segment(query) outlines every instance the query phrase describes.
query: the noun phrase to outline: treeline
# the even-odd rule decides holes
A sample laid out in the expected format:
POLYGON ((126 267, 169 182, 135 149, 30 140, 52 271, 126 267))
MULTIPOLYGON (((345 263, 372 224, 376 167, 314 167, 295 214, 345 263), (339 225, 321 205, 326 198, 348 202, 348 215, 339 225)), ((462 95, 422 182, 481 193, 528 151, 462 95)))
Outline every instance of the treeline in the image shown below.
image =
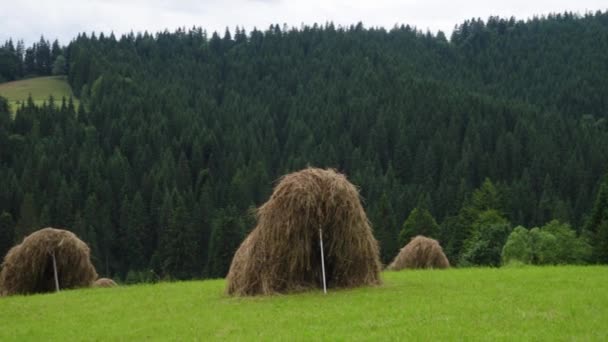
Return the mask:
POLYGON ((15 44, 11 38, 0 47, 0 82, 16 80, 26 77, 54 75, 66 74, 66 60, 64 54, 64 48, 60 46, 56 39, 52 44, 42 36, 39 41, 28 48, 26 48, 23 41, 20 40, 15 44))
POLYGON ((419 234, 437 239, 446 243, 445 250, 451 257, 452 261, 460 266, 498 266, 515 263, 542 265, 600 263, 608 263, 608 175, 603 182, 592 210, 592 217, 578 232, 569 223, 552 220, 539 227, 526 228, 520 225, 515 227, 504 214, 504 204, 502 195, 490 180, 486 179, 480 188, 476 189, 456 216, 448 218, 439 226, 428 210, 421 208, 414 208, 402 226, 398 241, 400 246, 405 245, 410 239, 419 234))
MULTIPOLYGON (((595 249, 608 219, 607 209, 593 209, 602 177, 608 169, 608 129, 605 93, 608 89, 608 72, 603 45, 608 35, 608 12, 582 16, 566 14, 523 21, 499 19, 469 21, 459 26, 449 42, 443 34, 432 35, 404 26, 391 29, 313 25, 294 30, 274 25, 264 31, 214 33, 209 37, 202 28, 116 37, 80 34, 65 50, 69 82, 83 104, 77 113, 67 98, 62 106, 24 104, 12 121, 5 115, 0 141, 0 203, 5 247, 40 226, 68 227, 92 245, 94 260, 101 274, 134 280, 161 277, 187 278, 224 276, 233 252, 254 222, 250 211, 268 199, 274 181, 283 174, 311 165, 339 169, 360 187, 366 209, 381 245, 383 262, 388 262, 410 235, 420 233, 420 227, 402 231, 412 211, 427 212, 438 227, 431 236, 439 238, 453 264, 499 265, 513 226, 542 227, 555 219, 568 226, 575 238, 595 249), (582 86, 572 89, 573 75, 580 78, 582 86)), ((580 262, 603 261, 596 252, 582 255, 580 262)))

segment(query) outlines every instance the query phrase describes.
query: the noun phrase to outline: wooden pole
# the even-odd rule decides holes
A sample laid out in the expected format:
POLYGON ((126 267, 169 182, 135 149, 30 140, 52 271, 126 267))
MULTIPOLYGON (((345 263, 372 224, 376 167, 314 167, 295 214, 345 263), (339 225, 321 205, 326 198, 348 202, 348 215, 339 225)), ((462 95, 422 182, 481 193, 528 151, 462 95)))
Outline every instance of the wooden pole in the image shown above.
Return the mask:
POLYGON ((327 294, 326 281, 325 269, 324 256, 323 240, 322 235, 322 230, 320 227, 319 231, 320 245, 321 258, 322 268, 322 277, 324 294, 327 294))
POLYGON ((56 288, 56 292, 59 292, 60 290, 59 285, 57 268, 55 254, 53 250, 52 255, 53 267, 55 284, 56 288))

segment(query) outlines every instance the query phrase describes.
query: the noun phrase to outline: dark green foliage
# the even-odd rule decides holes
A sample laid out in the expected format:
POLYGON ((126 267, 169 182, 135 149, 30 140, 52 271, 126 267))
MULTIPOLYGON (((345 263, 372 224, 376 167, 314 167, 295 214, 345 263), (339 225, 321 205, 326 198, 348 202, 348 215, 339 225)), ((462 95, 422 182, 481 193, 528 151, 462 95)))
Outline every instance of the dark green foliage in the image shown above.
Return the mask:
POLYGON ((593 241, 593 252, 594 258, 596 262, 605 264, 608 263, 608 220, 604 220, 601 225, 597 228, 598 230, 593 241))
POLYGON ((64 56, 60 55, 53 61, 52 74, 55 75, 64 75, 66 72, 66 60, 64 56))
POLYGON ((101 274, 124 279, 129 272, 147 272, 151 269, 162 278, 199 277, 208 268, 210 275, 221 276, 229 253, 212 240, 224 240, 226 246, 238 245, 243 235, 221 232, 245 220, 248 210, 266 201, 277 177, 306 166, 333 167, 346 174, 360 190, 386 263, 401 246, 399 225, 414 207, 424 208, 442 224, 437 237, 453 265, 460 261, 496 265, 496 251, 510 224, 475 224, 484 211, 495 210, 512 225, 539 226, 555 217, 579 229, 590 212, 585 231, 594 245, 596 261, 607 260, 606 190, 598 189, 597 181, 608 168, 608 103, 603 95, 608 92, 607 43, 608 12, 582 15, 562 14, 522 21, 495 18, 468 21, 458 26, 449 43, 443 35, 424 34, 405 25, 391 29, 316 25, 287 30, 273 24, 267 31, 208 33, 199 28, 153 34, 128 34, 121 37, 80 34, 66 48, 42 39, 29 48, 7 43, 0 54, 0 78, 9 79, 52 73, 53 63, 65 57, 68 80, 82 105, 76 110, 67 99, 52 99, 60 107, 25 102, 12 121, 0 98, 0 212, 8 212, 15 222, 15 239, 44 225, 59 224, 78 231, 91 246, 93 261, 101 274), (233 225, 221 218, 230 205, 233 225), (594 193, 599 193, 593 209, 594 193))
POLYGON ((501 255, 502 249, 511 231, 511 226, 501 214, 495 210, 486 210, 478 215, 478 217, 471 227, 471 234, 468 239, 464 241, 459 264, 463 266, 470 266, 474 265, 487 266, 499 266, 501 262, 501 255))
POLYGON ((564 224, 554 220, 540 228, 536 227, 528 230, 520 226, 515 228, 508 238, 502 250, 502 263, 507 264, 516 261, 528 264, 536 264, 540 265, 551 264, 580 264, 588 262, 591 255, 592 249, 585 237, 576 237, 576 233, 568 224, 564 224))
POLYGON ((500 194, 497 189, 490 179, 486 178, 480 187, 481 188, 474 190, 470 204, 466 209, 471 212, 473 216, 477 213, 489 210, 502 210, 503 204, 502 206, 500 194))
POLYGON ((591 212, 591 216, 588 220, 585 230, 587 235, 590 237, 593 248, 593 261, 599 263, 608 264, 608 174, 600 185, 595 202, 595 203, 591 212))
POLYGON ((429 211, 423 208, 414 208, 410 213, 403 225, 399 235, 399 246, 402 247, 410 241, 414 236, 421 235, 435 239, 437 239, 439 234, 439 226, 429 211))
POLYGON ((50 42, 41 37, 39 41, 35 43, 29 48, 25 49, 23 41, 17 41, 16 47, 11 38, 0 47, 0 82, 16 80, 28 76, 32 76, 36 75, 41 76, 54 74, 56 75, 65 73, 65 71, 56 74, 53 63, 59 59, 59 63, 57 63, 57 71, 61 71, 58 66, 62 63, 65 68, 66 59, 63 57, 63 63, 59 58, 63 51, 56 39, 51 46, 50 42))
POLYGON ((125 240, 124 249, 128 258, 129 265, 127 270, 142 271, 147 265, 151 252, 148 250, 150 237, 148 235, 149 230, 148 225, 148 221, 146 215, 146 209, 141 195, 138 191, 126 210, 128 210, 126 231, 124 236, 125 240))
MULTIPOLYGON (((8 40, 3 46, 0 46, 0 82, 11 81, 16 79, 22 77, 22 55, 23 51, 18 51, 15 47, 12 40, 8 40)), ((19 42, 17 46, 22 46, 23 42, 19 42)))
POLYGON ((518 261, 525 264, 532 264, 533 252, 530 240, 529 231, 524 227, 518 225, 509 236, 502 250, 502 260, 505 265, 515 261, 518 261))
POLYGON ((242 241, 244 237, 244 229, 243 224, 234 207, 231 207, 227 209, 218 211, 217 216, 213 221, 212 225, 213 229, 211 233, 209 244, 209 260, 206 269, 206 276, 213 278, 224 277, 228 272, 234 254, 242 241))
POLYGON ((372 211, 373 215, 371 219, 374 224, 373 228, 374 230, 374 234, 381 247, 380 254, 381 260, 383 264, 388 264, 397 253, 400 247, 396 238, 398 228, 394 220, 394 212, 386 194, 382 194, 377 205, 372 211))
POLYGON ((171 195, 167 195, 163 204, 163 210, 166 210, 168 216, 163 223, 167 225, 161 228, 159 239, 159 247, 156 252, 158 260, 159 272, 163 278, 168 278, 185 279, 200 276, 202 272, 199 241, 197 232, 199 227, 195 227, 191 218, 192 214, 184 200, 175 190, 171 195))
POLYGON ((15 224, 11 214, 7 212, 2 212, 0 215, 0 257, 4 257, 8 251, 13 246, 15 242, 14 235, 15 224))
POLYGON ((26 193, 22 201, 19 211, 19 219, 16 226, 15 231, 15 239, 19 241, 26 236, 40 228, 38 221, 39 216, 34 199, 33 195, 30 193, 26 193))
POLYGON ((442 223, 442 240, 447 242, 445 250, 448 258, 456 265, 456 260, 463 265, 498 265, 500 258, 500 250, 509 232, 509 223, 503 216, 501 210, 502 204, 499 192, 490 179, 486 178, 479 188, 474 190, 471 197, 466 201, 456 217, 449 217, 442 223))
POLYGON ((551 234, 556 238, 557 246, 554 250, 557 256, 557 263, 568 264, 579 264, 588 262, 592 250, 586 238, 582 237, 577 237, 576 233, 569 224, 562 223, 557 220, 553 220, 542 227, 543 230, 551 234))

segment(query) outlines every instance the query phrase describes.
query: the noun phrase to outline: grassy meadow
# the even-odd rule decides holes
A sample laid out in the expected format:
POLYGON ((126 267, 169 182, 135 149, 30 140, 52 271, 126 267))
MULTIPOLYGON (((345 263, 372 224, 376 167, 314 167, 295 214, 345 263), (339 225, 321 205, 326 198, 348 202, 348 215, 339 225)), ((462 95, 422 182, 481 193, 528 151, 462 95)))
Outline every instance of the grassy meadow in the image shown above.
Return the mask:
POLYGON ((454 269, 450 270, 385 272, 383 286, 348 290, 330 290, 326 296, 319 291, 298 294, 251 298, 231 298, 224 295, 224 280, 196 281, 127 286, 117 288, 72 290, 54 294, 0 298, 0 340, 199 340, 218 339, 243 340, 493 340, 608 340, 608 267, 590 267, 561 266, 557 267, 486 268, 454 269))
MULTIPOLYGON (((60 105, 62 97, 68 98, 73 95, 71 88, 67 81, 66 76, 48 76, 46 77, 39 77, 3 83, 0 83, 0 96, 7 98, 11 107, 11 111, 15 113, 20 104, 26 101, 30 93, 35 104, 40 105, 47 101, 51 95, 55 98, 56 104, 60 105)), ((74 97, 74 102, 77 107, 78 101, 74 97)))

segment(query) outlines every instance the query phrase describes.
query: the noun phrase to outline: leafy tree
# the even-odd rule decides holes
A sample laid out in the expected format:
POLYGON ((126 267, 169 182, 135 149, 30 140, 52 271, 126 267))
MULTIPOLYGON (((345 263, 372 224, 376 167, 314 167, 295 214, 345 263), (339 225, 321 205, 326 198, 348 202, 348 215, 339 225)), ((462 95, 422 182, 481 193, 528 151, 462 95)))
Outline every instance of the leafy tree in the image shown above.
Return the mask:
POLYGON ((515 261, 518 261, 525 264, 532 264, 533 253, 532 246, 530 239, 529 231, 525 228, 521 226, 517 226, 509 236, 502 250, 501 256, 503 264, 508 264, 515 261))
POLYGON ((501 261, 501 253, 507 239, 511 231, 511 227, 507 220, 496 210, 486 210, 480 214, 472 226, 472 235, 464 242, 463 249, 460 260, 460 264, 467 266, 473 265, 490 266, 499 266, 501 261))
POLYGON ((561 223, 555 219, 539 228, 537 227, 527 230, 520 226, 515 228, 508 238, 502 251, 502 260, 504 265, 514 261, 530 264, 582 264, 588 262, 592 249, 585 237, 577 237, 575 231, 567 224, 561 223))
MULTIPOLYGON (((498 190, 489 179, 485 179, 479 188, 473 191, 471 197, 461 209, 456 217, 446 220, 443 224, 442 230, 443 240, 448 242, 445 249, 447 255, 453 264, 455 260, 469 264, 474 262, 478 255, 485 253, 489 247, 487 237, 482 239, 482 235, 492 235, 487 231, 481 232, 480 230, 492 225, 497 224, 502 225, 502 228, 494 227, 497 228, 496 232, 501 231, 505 226, 506 222, 501 211, 501 198, 498 190), (464 246, 467 242, 470 246, 464 246), (466 251, 467 255, 463 255, 466 251)), ((500 251, 496 252, 494 245, 491 260, 487 259, 483 262, 495 263, 496 258, 500 259, 500 251)))
POLYGON ((584 236, 577 237, 575 230, 567 223, 562 223, 557 220, 552 220, 542 227, 542 229, 556 237, 558 246, 556 252, 558 260, 558 263, 573 264, 582 264, 588 262, 591 255, 592 248, 584 236))
POLYGON ((532 260, 532 264, 557 264, 559 255, 558 257, 557 251, 559 247, 557 239, 550 233, 537 227, 531 229, 529 233, 532 246, 534 252, 532 260))

